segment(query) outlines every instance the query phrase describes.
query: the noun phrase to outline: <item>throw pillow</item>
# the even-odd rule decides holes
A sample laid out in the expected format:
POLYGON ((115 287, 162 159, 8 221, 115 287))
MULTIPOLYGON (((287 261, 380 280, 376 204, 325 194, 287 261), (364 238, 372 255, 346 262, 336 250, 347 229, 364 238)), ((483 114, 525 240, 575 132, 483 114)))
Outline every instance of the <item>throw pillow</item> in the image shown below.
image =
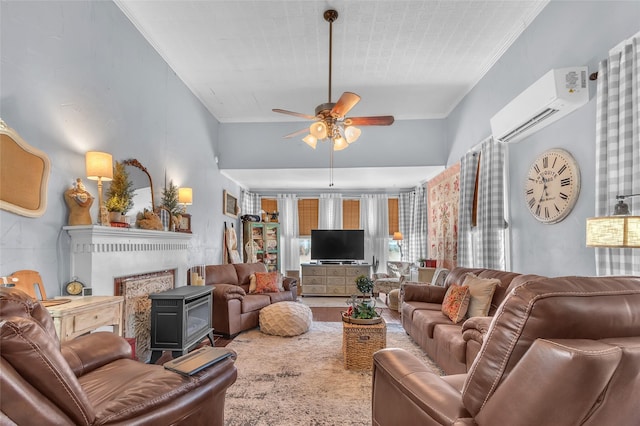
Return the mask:
POLYGON ((255 293, 256 287, 256 278, 255 274, 251 274, 249 277, 250 282, 249 289, 249 293, 255 293))
POLYGON ((462 285, 469 286, 470 298, 469 306, 467 312, 467 317, 482 316, 487 316, 490 308, 494 292, 496 287, 500 282, 498 279, 490 279, 480 278, 471 273, 468 273, 462 285))
POLYGON ((278 287, 279 272, 269 272, 267 273, 255 273, 256 282, 256 286, 255 293, 279 292, 278 287))
POLYGON ((442 305, 442 312, 455 323, 462 321, 466 315, 469 302, 469 287, 464 285, 460 286, 456 284, 451 284, 447 290, 442 305))

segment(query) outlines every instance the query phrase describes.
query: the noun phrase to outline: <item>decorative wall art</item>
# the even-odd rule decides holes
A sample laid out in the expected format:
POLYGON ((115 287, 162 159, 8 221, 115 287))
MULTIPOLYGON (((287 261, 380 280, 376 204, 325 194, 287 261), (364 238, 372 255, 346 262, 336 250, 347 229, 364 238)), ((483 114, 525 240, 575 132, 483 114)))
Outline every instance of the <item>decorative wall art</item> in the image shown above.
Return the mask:
POLYGON ((457 263, 458 217, 460 190, 460 163, 457 163, 435 177, 427 183, 428 201, 429 257, 437 260, 437 266, 453 270, 457 263))
POLYGON ((27 217, 39 217, 43 215, 46 209, 47 199, 47 186, 50 170, 50 160, 44 152, 27 144, 16 131, 8 127, 0 118, 0 182, 0 208, 27 217))
POLYGON ((239 207, 237 198, 230 194, 225 190, 223 192, 223 211, 226 215, 234 218, 238 218, 239 207))

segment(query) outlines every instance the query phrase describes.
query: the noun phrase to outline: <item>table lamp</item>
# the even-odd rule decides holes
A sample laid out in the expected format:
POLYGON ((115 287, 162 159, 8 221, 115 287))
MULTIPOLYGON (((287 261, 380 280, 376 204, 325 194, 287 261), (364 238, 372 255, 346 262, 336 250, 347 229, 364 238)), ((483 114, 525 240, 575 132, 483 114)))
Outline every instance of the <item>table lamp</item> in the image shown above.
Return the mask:
POLYGON ((104 225, 102 222, 102 210, 103 205, 102 186, 102 181, 109 181, 113 180, 113 162, 112 155, 107 153, 94 151, 90 151, 86 153, 85 161, 86 159, 86 170, 87 178, 91 180, 98 180, 99 207, 98 222, 100 225, 104 225))
POLYGON ((396 241, 400 251, 401 261, 403 260, 402 244, 403 236, 401 232, 394 232, 393 236, 393 240, 396 241))

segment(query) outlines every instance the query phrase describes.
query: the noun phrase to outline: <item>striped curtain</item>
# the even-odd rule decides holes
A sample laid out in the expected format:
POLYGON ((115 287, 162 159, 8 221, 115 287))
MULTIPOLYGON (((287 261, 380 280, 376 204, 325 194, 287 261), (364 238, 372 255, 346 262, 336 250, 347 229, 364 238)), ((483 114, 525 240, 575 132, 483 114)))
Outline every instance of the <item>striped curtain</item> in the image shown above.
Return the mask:
POLYGON ((505 151, 504 145, 489 138, 481 143, 479 152, 469 152, 461 160, 461 178, 459 219, 458 266, 487 268, 504 270, 506 266, 505 242, 507 225, 504 215, 504 185, 505 151), (477 198, 477 224, 473 226, 473 220, 474 198, 477 198))
POLYGON ((342 194, 320 194, 318 213, 318 229, 342 229, 343 225, 343 215, 342 194))
MULTIPOLYGON (((249 214, 254 214, 260 216, 261 204, 261 197, 259 194, 253 193, 244 189, 241 189, 240 196, 240 215, 249 214)), ((238 230, 237 235, 239 246, 241 246, 244 240, 243 233, 243 225, 238 230)), ((244 252, 243 247, 242 247, 239 247, 239 252, 242 256, 244 252)), ((248 258, 243 260, 247 262, 248 258)))
MULTIPOLYGON (((599 65, 597 85, 596 143, 596 216, 607 216, 612 214, 617 195, 640 194, 640 36, 636 35, 614 52, 610 52, 608 59, 601 61, 599 65)), ((598 275, 640 275, 640 249, 621 249, 595 248, 596 270, 598 275)), ((633 215, 640 215, 640 197, 625 199, 633 215)))
POLYGON ((241 198, 240 202, 241 210, 241 214, 247 214, 256 215, 260 216, 261 204, 261 195, 242 189, 241 192, 241 198))
POLYGON ((427 238, 428 234, 427 217, 427 207, 426 194, 424 186, 416 186, 413 191, 399 194, 399 228, 404 237, 405 257, 406 261, 413 262, 419 259, 428 257, 427 250, 427 238))
POLYGON ((476 177, 479 159, 478 153, 470 151, 461 159, 460 178, 460 196, 458 226, 458 257, 457 266, 470 267, 474 266, 473 257, 472 224, 474 202, 474 198, 476 187, 476 177))
POLYGON ((478 267, 504 270, 506 266, 505 249, 505 230, 507 226, 504 216, 504 187, 505 153, 504 145, 490 138, 481 144, 480 153, 480 166, 479 170, 477 218, 478 236, 474 257, 478 267))

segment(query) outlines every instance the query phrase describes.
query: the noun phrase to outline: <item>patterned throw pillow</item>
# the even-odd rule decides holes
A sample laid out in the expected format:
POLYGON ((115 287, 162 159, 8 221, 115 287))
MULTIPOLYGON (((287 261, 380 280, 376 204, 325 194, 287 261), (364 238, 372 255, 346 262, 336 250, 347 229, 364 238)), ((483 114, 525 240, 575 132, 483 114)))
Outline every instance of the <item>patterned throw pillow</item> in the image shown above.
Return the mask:
POLYGON ((278 284, 278 280, 281 280, 279 272, 267 272, 263 273, 257 272, 255 275, 256 287, 254 293, 258 294, 262 293, 273 292, 279 292, 278 284))
POLYGON ((469 303, 470 298, 469 287, 467 286, 460 286, 456 284, 451 284, 446 293, 442 305, 442 312, 455 323, 462 321, 465 317, 469 303))
POLYGON ((487 316, 490 309, 491 303, 496 286, 501 282, 497 279, 490 279, 480 278, 471 273, 468 273, 462 285, 469 286, 470 298, 469 305, 467 311, 467 317, 482 316, 487 316))

